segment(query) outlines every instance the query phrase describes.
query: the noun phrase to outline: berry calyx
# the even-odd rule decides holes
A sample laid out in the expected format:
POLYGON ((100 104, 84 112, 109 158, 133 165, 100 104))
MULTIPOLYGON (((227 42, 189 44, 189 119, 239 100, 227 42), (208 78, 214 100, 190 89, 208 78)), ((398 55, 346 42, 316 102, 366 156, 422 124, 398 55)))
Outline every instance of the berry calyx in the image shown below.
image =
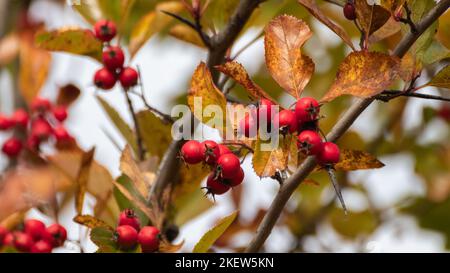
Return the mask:
POLYGON ((125 67, 121 72, 119 76, 119 79, 123 88, 127 90, 128 89, 137 85, 139 76, 137 71, 134 69, 130 67, 125 67))
POLYGON ((0 114, 0 131, 4 131, 8 130, 13 127, 14 123, 10 118, 2 114, 0 114))
POLYGON ((140 221, 138 217, 136 215, 133 209, 125 209, 124 212, 123 210, 119 216, 119 219, 118 226, 128 225, 132 227, 138 231, 140 230, 140 221))
POLYGON ((47 241, 49 243, 54 247, 59 247, 63 245, 67 238, 67 232, 65 228, 59 224, 53 224, 48 227, 47 228, 43 235, 43 240, 47 241))
POLYGON ((316 155, 321 151, 322 147, 322 140, 320 136, 317 132, 313 131, 306 130, 306 131, 301 132, 298 137, 298 142, 297 142, 299 150, 303 153, 307 155, 316 155))
POLYGON ((206 187, 207 191, 207 194, 220 195, 226 193, 230 188, 230 186, 224 183, 220 178, 216 178, 216 177, 215 173, 211 173, 208 177, 207 179, 207 183, 206 187))
POLYGON ((230 149, 225 145, 219 144, 218 148, 219 146, 220 156, 221 156, 225 154, 230 154, 232 153, 230 149))
POLYGON ((102 89, 105 90, 109 90, 113 88, 115 86, 116 82, 116 78, 113 72, 112 72, 106 68, 102 68, 96 72, 94 76, 94 83, 97 87, 102 89))
POLYGON ((335 144, 331 142, 326 142, 322 144, 322 149, 318 155, 317 153, 317 159, 320 165, 330 165, 338 163, 340 158, 340 151, 339 147, 335 144))
POLYGON ((256 136, 258 128, 257 123, 258 125, 257 121, 251 114, 247 113, 244 117, 239 123, 239 134, 242 135, 243 135, 248 138, 252 138, 256 136))
POLYGON ((59 120, 57 121, 62 122, 66 120, 68 115, 67 110, 68 109, 64 106, 57 106, 52 109, 52 113, 56 120, 59 120))
POLYGON ((33 100, 31 104, 31 108, 33 112, 38 112, 43 113, 49 111, 51 107, 51 104, 49 100, 43 98, 39 98, 39 97, 33 100))
POLYGON ((14 239, 13 244, 16 249, 22 252, 28 252, 30 251, 33 244, 33 240, 31 236, 29 234, 22 232, 15 232, 13 235, 14 239))
POLYGON ((118 246, 122 249, 128 250, 133 248, 136 246, 138 238, 138 233, 134 227, 127 225, 121 225, 123 226, 118 226, 116 229, 116 237, 118 246))
POLYGON ((38 241, 32 245, 31 249, 31 253, 51 253, 52 251, 52 245, 46 241, 42 240, 40 240, 38 241))
POLYGON ((298 100, 295 107, 295 112, 298 122, 308 122, 313 121, 318 119, 320 111, 320 106, 318 102, 313 98, 309 97, 305 97, 298 100))
POLYGON ((141 246, 143 254, 144 253, 151 253, 157 251, 159 248, 160 241, 159 236, 160 231, 155 227, 151 226, 146 226, 141 229, 141 230, 138 235, 138 241, 141 246))
POLYGON ((101 20, 96 23, 94 27, 95 35, 98 39, 104 42, 109 42, 116 36, 117 32, 117 28, 115 23, 111 21, 107 20, 101 20))
POLYGON ((24 224, 24 229, 25 233, 26 233, 32 237, 34 241, 37 241, 41 239, 46 230, 45 224, 42 222, 38 220, 34 219, 28 219, 30 220, 26 220, 24 224))
POLYGON ((226 179, 225 182, 226 183, 231 187, 235 187, 239 185, 243 182, 245 175, 245 174, 242 168, 239 168, 239 170, 235 175, 234 177, 230 179, 226 179))
POLYGON ((53 130, 51 126, 48 122, 48 121, 42 118, 37 118, 39 119, 34 120, 32 124, 31 133, 34 136, 41 140, 45 140, 48 139, 53 132, 53 130))
POLYGON ((201 145, 202 144, 197 141, 193 140, 189 140, 182 146, 181 151, 181 155, 184 161, 188 164, 196 164, 201 162, 205 159, 204 154, 202 151, 201 145))
POLYGON ((232 154, 226 154, 221 156, 220 156, 218 160, 217 161, 217 165, 216 169, 217 173, 221 177, 225 179, 230 179, 234 177, 239 171, 240 167, 240 163, 239 159, 236 155, 232 154))
POLYGON ((102 57, 103 63, 107 69, 111 70, 110 71, 115 73, 117 70, 122 68, 124 64, 125 61, 125 57, 124 53, 120 47, 116 46, 110 46, 103 52, 102 57))
POLYGON ((355 7, 353 3, 349 1, 349 2, 346 3, 343 9, 343 12, 346 19, 351 20, 355 20, 357 18, 356 13, 355 7))
MULTIPOLYGON (((14 125, 23 128, 27 128, 29 120, 29 116, 28 112, 23 109, 17 109, 19 110, 15 111, 12 117, 12 121, 14 122, 14 125)), ((1 124, 0 126, 1 128, 1 124)))
POLYGON ((290 132, 288 133, 293 133, 298 130, 297 129, 297 124, 298 124, 296 116, 294 112, 290 110, 286 109, 281 111, 275 115, 274 120, 278 121, 280 130, 285 133, 290 132))
POLYGON ((217 143, 213 141, 209 140, 205 140, 207 141, 202 142, 200 146, 200 150, 202 155, 204 156, 204 160, 206 164, 211 165, 215 165, 217 161, 217 160, 220 156, 220 151, 217 143))
POLYGON ((4 154, 11 158, 14 158, 18 156, 22 150, 23 146, 21 141, 17 138, 13 137, 9 139, 3 144, 2 151, 4 154))

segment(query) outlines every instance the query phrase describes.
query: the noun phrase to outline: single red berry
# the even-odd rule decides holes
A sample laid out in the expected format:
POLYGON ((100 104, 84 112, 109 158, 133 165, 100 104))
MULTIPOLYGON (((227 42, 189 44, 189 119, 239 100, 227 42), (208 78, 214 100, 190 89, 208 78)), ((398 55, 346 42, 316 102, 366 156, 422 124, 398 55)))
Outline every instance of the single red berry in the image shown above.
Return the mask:
POLYGON ((267 99, 261 99, 258 103, 257 120, 259 125, 260 124, 265 123, 270 124, 272 119, 272 110, 275 105, 273 102, 267 99))
POLYGON ((13 137, 9 139, 3 144, 3 145, 2 149, 3 153, 7 155, 8 157, 13 158, 18 156, 22 150, 23 146, 21 141, 17 138, 13 137))
POLYGON ((316 155, 321 151, 322 147, 322 140, 320 136, 317 132, 313 131, 306 130, 301 132, 298 137, 298 147, 300 151, 307 155, 316 155))
POLYGON ((221 144, 219 144, 220 157, 221 156, 225 154, 232 154, 231 150, 225 145, 221 144))
POLYGON ((117 244, 118 244, 120 248, 127 250, 134 248, 136 246, 138 238, 138 233, 134 227, 127 225, 117 226, 116 230, 117 244))
POLYGON ((280 130, 284 132, 294 133, 297 130, 298 124, 296 116, 294 112, 290 110, 286 109, 281 111, 275 115, 274 120, 278 121, 280 130))
POLYGON ((355 20, 357 18, 356 13, 355 7, 353 3, 349 2, 347 2, 344 7, 343 10, 344 16, 349 20, 355 20))
POLYGON ((101 20, 96 23, 94 27, 95 35, 98 39, 104 42, 109 42, 116 36, 117 32, 117 28, 115 23, 111 21, 107 20, 101 20))
POLYGON ((242 135, 243 135, 248 138, 253 138, 256 136, 258 128, 258 124, 257 121, 251 114, 247 113, 243 119, 239 122, 239 134, 242 135))
POLYGON ((120 213, 119 217, 118 226, 127 225, 131 226, 137 230, 138 232, 140 229, 140 221, 138 217, 136 215, 133 209, 126 209, 120 213))
POLYGON ((156 251, 159 249, 159 245, 160 241, 159 236, 160 231, 155 227, 151 226, 146 226, 141 229, 141 230, 138 235, 138 241, 141 246, 143 254, 144 253, 151 253, 156 251))
POLYGON ((67 109, 65 106, 57 106, 52 109, 52 113, 56 120, 59 120, 57 121, 62 122, 66 120, 68 116, 67 109))
POLYGON ((134 69, 130 67, 125 67, 121 72, 119 76, 119 79, 123 88, 126 89, 128 89, 137 85, 139 76, 137 71, 134 69))
POLYGON ((32 238, 29 234, 22 232, 15 232, 13 236, 14 236, 14 240, 13 244, 16 249, 22 252, 29 252, 34 243, 32 238))
POLYGON ((438 111, 437 113, 439 117, 443 119, 448 122, 450 121, 450 105, 448 104, 444 104, 438 111))
POLYGON ((28 112, 23 109, 19 109, 13 114, 12 119, 16 127, 17 126, 23 128, 27 128, 29 120, 29 116, 28 112))
POLYGON ((40 240, 38 241, 32 245, 31 249, 31 253, 51 253, 53 248, 52 249, 52 245, 48 242, 43 240, 40 240))
POLYGON ((220 178, 216 178, 215 175, 216 177, 215 173, 212 173, 208 176, 207 181, 207 187, 208 193, 210 193, 214 195, 220 195, 226 193, 230 188, 230 186, 224 183, 220 178))
POLYGON ((319 164, 323 165, 334 164, 338 163, 340 158, 340 151, 339 147, 335 144, 331 142, 326 142, 322 144, 322 149, 320 152, 317 156, 317 161, 318 159, 319 164))
POLYGON ((197 141, 193 140, 189 140, 182 146, 181 151, 181 155, 184 161, 188 164, 196 164, 201 162, 205 159, 204 154, 202 151, 201 145, 202 144, 197 141))
POLYGON ((13 120, 6 116, 2 114, 0 114, 0 131, 4 131, 8 130, 14 126, 14 124, 13 120))
POLYGON ((39 148, 40 144, 40 140, 37 136, 33 135, 31 135, 27 138, 26 142, 26 146, 29 150, 33 151, 37 151, 39 148))
POLYGON ((32 101, 31 106, 32 111, 37 112, 46 112, 50 110, 51 108, 51 104, 49 100, 42 98, 38 98, 40 97, 36 98, 32 101))
POLYGON ((104 51, 102 55, 103 63, 104 64, 106 68, 115 73, 118 69, 122 69, 125 61, 125 56, 123 51, 120 47, 116 46, 110 46, 104 51))
POLYGON ((200 150, 202 155, 204 156, 204 160, 206 164, 212 165, 216 165, 217 160, 220 156, 220 150, 217 143, 213 141, 209 140, 205 140, 207 141, 202 142, 200 146, 200 150))
POLYGON ((65 143, 71 142, 73 139, 73 138, 68 132, 64 126, 61 125, 56 127, 53 130, 53 135, 54 135, 57 142, 62 144, 65 143))
POLYGON ((97 87, 102 89, 105 90, 109 90, 113 88, 115 86, 116 82, 116 78, 113 72, 112 72, 106 68, 102 68, 96 72, 94 76, 94 82, 97 87))
POLYGON ((295 112, 298 122, 307 122, 317 120, 319 116, 320 110, 320 106, 318 102, 313 98, 309 97, 305 97, 298 100, 295 107, 295 112))
POLYGON ((41 140, 45 140, 49 138, 53 132, 53 130, 51 126, 48 121, 43 118, 39 118, 35 120, 34 120, 32 124, 31 130, 31 134, 41 140))
POLYGON ((225 183, 229 185, 231 187, 235 187, 239 185, 243 182, 245 175, 245 174, 242 168, 239 168, 239 170, 232 178, 228 179, 225 180, 225 183))
POLYGON ((219 173, 221 178, 228 179, 233 178, 238 172, 240 168, 240 161, 238 157, 236 155, 232 154, 227 154, 220 156, 217 161, 217 170, 216 168, 217 173, 219 173))
POLYGON ((53 224, 46 228, 46 230, 43 235, 43 240, 47 241, 49 243, 54 247, 59 247, 63 245, 67 238, 67 232, 65 228, 59 224, 53 224))
POLYGON ((3 246, 8 247, 13 247, 14 245, 14 239, 15 241, 14 233, 16 232, 10 232, 6 234, 4 238, 2 244, 3 242, 3 246))
POLYGON ((0 248, 3 245, 5 238, 8 234, 9 232, 5 227, 1 226, 0 227, 0 248))
POLYGON ((41 221, 34 219, 28 219, 30 220, 26 220, 24 224, 24 232, 28 234, 32 237, 34 241, 37 241, 41 239, 46 230, 45 224, 41 221))

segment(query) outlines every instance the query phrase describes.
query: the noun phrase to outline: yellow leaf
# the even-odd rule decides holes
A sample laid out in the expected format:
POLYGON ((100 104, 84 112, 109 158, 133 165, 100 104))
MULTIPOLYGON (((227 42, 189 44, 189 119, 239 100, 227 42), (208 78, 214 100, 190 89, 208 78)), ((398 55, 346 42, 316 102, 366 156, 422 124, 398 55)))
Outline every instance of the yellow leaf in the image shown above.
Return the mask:
POLYGON ((112 230, 114 229, 101 220, 90 215, 78 215, 74 217, 73 221, 74 221, 79 224, 87 227, 91 229, 99 227, 104 227, 110 229, 108 230, 112 230))
POLYGON ((101 19, 103 15, 100 8, 99 4, 97 0, 70 0, 73 2, 78 2, 71 5, 86 21, 92 25, 94 25, 97 21, 101 19))
POLYGON ((265 30, 265 52, 266 64, 269 71, 278 84, 294 97, 298 98, 309 81, 314 71, 314 64, 309 57, 302 55, 301 50, 302 45, 313 35, 305 22, 292 16, 285 15, 281 15, 270 22, 265 30))
POLYGON ((400 61, 398 58, 381 53, 375 52, 367 52, 362 51, 358 52, 354 52, 347 56, 344 61, 340 64, 335 81, 328 92, 322 99, 324 103, 342 95, 351 95, 364 98, 371 97, 380 93, 387 88, 394 82, 398 75, 400 67, 400 61))
POLYGON ((450 66, 446 66, 446 67, 439 71, 432 79, 429 83, 427 83, 428 86, 432 86, 442 88, 450 89, 450 66))
POLYGON ((223 218, 210 230, 204 234, 200 240, 195 246, 193 250, 193 253, 206 253, 214 243, 226 230, 233 222, 236 218, 238 214, 238 211, 235 211, 231 214, 223 218))
POLYGON ((175 245, 171 244, 165 240, 162 240, 159 247, 158 252, 163 253, 175 253, 180 250, 184 243, 184 241, 179 244, 178 244, 175 245))
POLYGON ((252 160, 253 167, 257 175, 261 177, 270 177, 274 175, 278 171, 282 171, 287 169, 290 150, 291 148, 291 142, 294 141, 295 143, 295 137, 289 134, 285 136, 279 134, 279 143, 277 147, 268 147, 271 146, 270 140, 264 141, 260 139, 260 136, 256 141, 254 154, 252 160))
POLYGON ((368 169, 372 169, 381 168, 385 166, 385 165, 372 155, 366 152, 362 151, 355 150, 341 149, 341 153, 340 160, 335 166, 336 170, 346 171, 350 171, 368 169))
POLYGON ((155 156, 161 159, 172 141, 171 132, 171 124, 166 123, 150 111, 142 111, 136 114, 140 129, 141 135, 147 151, 150 155, 155 156))
POLYGON ((90 171, 94 158, 95 148, 86 153, 83 153, 81 161, 81 165, 76 181, 77 184, 75 204, 76 204, 76 209, 78 214, 82 214, 83 205, 88 182, 90 175, 90 171))
POLYGON ((355 7, 356 11, 357 19, 365 33, 366 33, 367 37, 380 28, 386 23, 391 16, 391 14, 389 11, 378 5, 369 5, 366 0, 355 0, 355 7))
POLYGON ((190 27, 184 24, 177 24, 170 29, 169 34, 174 37, 178 39, 191 44, 197 46, 201 48, 206 48, 201 38, 195 30, 194 30, 190 27))
POLYGON ((135 189, 144 197, 146 197, 148 193, 149 184, 145 177, 139 168, 137 164, 132 155, 130 147, 127 145, 124 150, 120 159, 120 170, 126 175, 130 178, 133 183, 135 189))
POLYGON ((355 238, 359 235, 368 235, 374 231, 378 225, 378 222, 375 216, 370 211, 356 212, 351 212, 345 216, 341 209, 334 208, 329 215, 329 220, 336 231, 340 234, 349 238, 355 238))

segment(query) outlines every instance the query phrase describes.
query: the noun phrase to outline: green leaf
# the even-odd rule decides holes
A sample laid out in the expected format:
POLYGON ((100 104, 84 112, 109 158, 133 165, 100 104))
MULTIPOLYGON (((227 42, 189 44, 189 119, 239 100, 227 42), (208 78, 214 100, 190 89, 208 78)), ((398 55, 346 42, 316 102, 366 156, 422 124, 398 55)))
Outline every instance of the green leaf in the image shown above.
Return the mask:
POLYGON ((81 29, 59 29, 61 30, 47 31, 42 31, 36 34, 35 43, 39 48, 51 51, 60 51, 79 55, 91 57, 101 62, 102 48, 102 43, 97 39, 95 37, 92 31, 81 29))
POLYGON ((427 49, 424 50, 422 55, 420 56, 423 64, 426 65, 432 64, 437 62, 443 59, 450 57, 450 50, 448 49, 438 41, 436 40, 432 40, 431 44, 429 45, 427 49))
POLYGON ((450 65, 448 66, 447 66, 437 73, 427 85, 430 86, 438 87, 443 88, 450 89, 450 65))
POLYGON ((193 253, 203 253, 207 252, 214 243, 226 230, 232 223, 236 218, 238 214, 238 211, 235 211, 231 214, 223 218, 210 230, 204 234, 200 240, 195 246, 193 250, 193 253))
POLYGON ((187 195, 180 196, 175 200, 176 204, 176 216, 174 222, 179 226, 181 226, 187 222, 193 219, 213 206, 213 203, 209 199, 204 197, 204 193, 201 189, 197 188, 195 191, 187 195))
POLYGON ((104 253, 115 253, 119 252, 117 243, 116 242, 114 238, 114 231, 106 227, 97 227, 93 229, 92 229, 90 234, 90 238, 98 247, 98 248, 97 252, 104 253))
POLYGON ((149 154, 153 156, 157 156, 161 159, 172 141, 171 132, 171 125, 168 123, 164 123, 161 119, 156 116, 150 111, 140 111, 137 115, 138 122, 140 126, 140 130, 146 149, 149 154))
POLYGON ((346 216, 341 209, 334 208, 329 215, 329 219, 332 225, 337 232, 346 237, 355 238, 359 235, 367 235, 372 233, 376 229, 378 222, 375 216, 369 211, 355 212, 351 212, 346 216))

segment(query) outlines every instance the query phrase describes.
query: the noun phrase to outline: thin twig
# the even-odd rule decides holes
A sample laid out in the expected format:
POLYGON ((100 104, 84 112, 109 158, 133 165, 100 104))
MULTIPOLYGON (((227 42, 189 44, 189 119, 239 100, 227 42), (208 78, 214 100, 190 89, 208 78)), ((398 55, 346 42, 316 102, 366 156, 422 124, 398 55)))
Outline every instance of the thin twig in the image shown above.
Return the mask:
POLYGON ((126 97, 126 98, 130 113, 132 116, 135 128, 135 131, 138 148, 138 153, 139 158, 141 161, 145 159, 145 149, 143 145, 143 140, 142 138, 139 124, 134 107, 131 99, 127 91, 123 90, 126 97))
POLYGON ((376 96, 376 99, 381 101, 388 102, 393 99, 401 96, 406 97, 412 97, 417 98, 434 100, 445 101, 450 101, 450 98, 435 95, 431 95, 418 93, 406 93, 402 91, 396 90, 385 90, 385 91, 381 93, 382 94, 376 96))

